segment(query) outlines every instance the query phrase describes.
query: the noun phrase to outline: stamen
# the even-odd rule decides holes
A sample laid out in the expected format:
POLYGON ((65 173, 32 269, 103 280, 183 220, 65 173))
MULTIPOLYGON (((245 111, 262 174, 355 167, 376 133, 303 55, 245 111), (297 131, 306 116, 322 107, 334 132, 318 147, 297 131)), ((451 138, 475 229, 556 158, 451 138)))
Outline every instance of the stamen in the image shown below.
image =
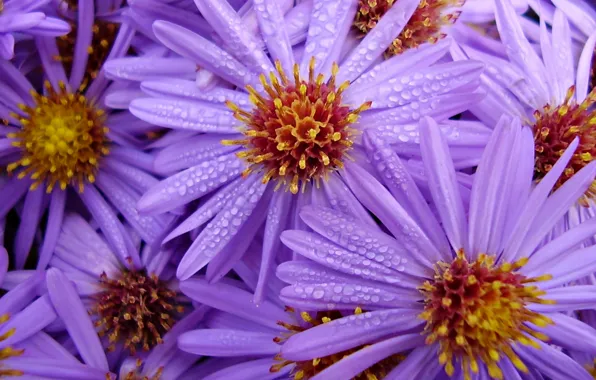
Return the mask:
POLYGON ((475 262, 469 262, 461 250, 451 264, 438 263, 433 281, 426 281, 420 289, 425 299, 425 311, 418 316, 426 322, 425 331, 427 344, 439 343, 439 363, 445 366, 445 371, 449 376, 455 372, 454 361, 459 362, 466 380, 472 379, 470 372, 478 373, 478 360, 484 362, 491 377, 495 379, 502 379, 502 372, 498 364, 504 353, 517 368, 528 371, 510 346, 516 342, 526 345, 539 346, 528 335, 547 342, 548 336, 533 329, 530 324, 540 327, 544 327, 553 323, 550 319, 527 308, 527 303, 544 303, 539 297, 546 294, 535 286, 527 286, 526 283, 542 280, 542 278, 529 279, 516 271, 527 263, 527 258, 521 259, 512 264, 504 263, 495 267, 495 257, 481 254, 475 262))
POLYGON ((290 83, 280 63, 275 62, 276 72, 259 76, 264 92, 260 93, 252 87, 247 86, 249 97, 255 108, 250 113, 230 102, 226 104, 234 112, 234 116, 244 124, 243 133, 246 138, 239 140, 222 140, 223 145, 243 145, 246 149, 236 154, 250 164, 247 174, 254 171, 263 172, 263 183, 268 183, 272 178, 278 181, 276 189, 283 185, 288 190, 295 194, 309 182, 327 178, 329 172, 343 167, 342 161, 353 144, 352 139, 356 131, 349 126, 356 122, 360 114, 372 106, 369 101, 354 109, 342 104, 342 92, 348 87, 349 83, 336 87, 337 64, 333 65, 331 75, 325 84, 323 74, 315 75, 315 61, 313 57, 309 63, 308 81, 301 79, 298 64, 293 69, 294 82, 290 83))
MULTIPOLYGON (((541 110, 534 111, 534 115, 536 120, 534 125, 535 157, 534 180, 539 181, 551 170, 553 166, 576 137, 579 137, 579 145, 574 155, 555 185, 556 190, 594 159, 596 155, 596 110, 594 106, 596 102, 596 89, 593 89, 583 102, 579 104, 574 100, 575 89, 573 85, 567 92, 565 100, 561 105, 554 107, 548 104, 541 110)), ((595 189, 591 186, 580 200, 580 204, 587 206, 590 199, 594 199, 596 195, 595 189)))

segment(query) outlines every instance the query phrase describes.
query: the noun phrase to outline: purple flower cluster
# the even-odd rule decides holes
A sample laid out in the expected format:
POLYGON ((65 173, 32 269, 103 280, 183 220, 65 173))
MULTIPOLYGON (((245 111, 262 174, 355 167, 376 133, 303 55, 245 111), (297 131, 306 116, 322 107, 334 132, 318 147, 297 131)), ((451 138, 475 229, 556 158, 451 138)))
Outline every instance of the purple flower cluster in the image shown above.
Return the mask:
POLYGON ((596 3, 591 0, 0 0, 0 378, 79 380, 449 380, 587 380, 596 379, 596 3))

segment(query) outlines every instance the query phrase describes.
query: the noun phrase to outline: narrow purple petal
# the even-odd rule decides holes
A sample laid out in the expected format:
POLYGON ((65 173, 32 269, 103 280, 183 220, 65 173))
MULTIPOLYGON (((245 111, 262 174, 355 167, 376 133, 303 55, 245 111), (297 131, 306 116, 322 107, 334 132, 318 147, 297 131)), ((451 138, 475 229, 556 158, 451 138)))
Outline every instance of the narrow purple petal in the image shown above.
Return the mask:
POLYGON ((285 22, 282 11, 278 0, 253 0, 253 8, 258 18, 260 32, 263 37, 268 50, 273 60, 279 60, 282 67, 287 74, 293 72, 294 58, 292 48, 288 33, 285 26, 285 22))
POLYGON ((244 168, 244 163, 233 154, 229 154, 219 157, 212 161, 204 162, 165 179, 145 193, 139 201, 137 206, 141 212, 148 213, 160 213, 174 209, 202 196, 227 183, 238 177, 244 168))
POLYGON ((433 363, 438 363, 437 345, 427 345, 415 349, 407 355, 406 359, 401 363, 386 376, 384 380, 405 380, 416 379, 422 370, 433 363))
POLYGON ((426 173, 428 177, 429 188, 452 248, 456 251, 466 246, 467 230, 465 212, 456 178, 452 160, 445 139, 435 121, 428 117, 420 121, 421 141, 421 150, 426 173))
POLYGON ((417 318, 419 311, 400 309, 369 312, 337 319, 311 328, 291 336, 282 346, 282 356, 286 359, 294 361, 310 360, 314 358, 327 356, 339 352, 358 346, 371 343, 381 338, 402 333, 414 332, 422 326, 423 321, 417 318))
POLYGON ((8 368, 22 371, 26 374, 26 378, 41 379, 51 378, 55 379, 72 380, 100 380, 113 379, 109 374, 108 369, 99 368, 95 368, 91 366, 77 363, 67 362, 69 363, 58 362, 52 359, 46 359, 22 357, 14 357, 8 359, 4 362, 8 368))
POLYGON ((244 380, 248 379, 271 380, 287 377, 293 366, 286 366, 279 371, 274 373, 270 372, 270 367, 275 364, 275 362, 272 357, 268 358, 249 361, 239 364, 228 366, 203 378, 203 380, 244 380))
POLYGON ((94 18, 94 0, 80 1, 77 10, 77 21, 78 23, 76 31, 77 35, 76 36, 71 73, 69 82, 72 89, 77 89, 81 84, 85 74, 89 55, 88 48, 92 46, 94 18))
POLYGON ((222 357, 231 356, 239 356, 244 355, 249 356, 262 355, 273 356, 279 352, 280 346, 273 341, 274 336, 265 333, 236 330, 212 329, 199 329, 182 334, 178 340, 178 344, 181 350, 199 355, 222 357))
POLYGON ((51 303, 46 294, 31 303, 20 312, 10 318, 6 323, 2 324, 1 333, 5 334, 14 328, 14 333, 0 343, 0 347, 4 348, 18 343, 25 340, 43 329, 55 320, 57 316, 51 303))
POLYGON ((52 192, 50 200, 48 215, 48 219, 43 242, 39 256, 39 260, 37 265, 37 269, 44 270, 50 261, 56 245, 62 224, 66 199, 66 192, 56 190, 52 192))
POLYGON ((250 72, 248 68, 231 55, 208 40, 186 29, 174 24, 164 21, 156 21, 153 25, 153 31, 159 40, 166 46, 181 55, 192 60, 201 67, 215 73, 231 83, 241 88, 248 84, 255 84, 259 83, 256 75, 250 72))
POLYGON ((524 346, 520 345, 513 347, 516 352, 527 367, 534 367, 542 374, 553 380, 565 380, 569 379, 580 380, 593 380, 592 376, 578 363, 564 353, 545 343, 537 341, 541 349, 536 349, 530 346, 524 346))
POLYGON ((16 269, 23 269, 33 243, 34 236, 38 229, 41 216, 43 212, 43 202, 45 193, 42 185, 39 189, 29 191, 25 197, 22 218, 18 228, 15 243, 15 265, 16 269))
POLYGON ((353 378, 368 368, 380 361, 390 356, 401 352, 405 352, 424 345, 424 337, 419 334, 409 334, 388 339, 363 348, 354 353, 344 357, 336 363, 311 378, 313 380, 339 379, 346 378, 353 378))
POLYGON ((393 5, 381 18, 376 24, 373 29, 369 31, 356 48, 355 47, 342 64, 341 69, 338 75, 338 81, 341 83, 345 81, 354 81, 361 74, 377 59, 382 55, 404 28, 419 5, 419 0, 400 0, 393 5))
POLYGON ((248 292, 237 287, 220 282, 214 284, 210 284, 203 279, 196 278, 180 282, 180 290, 189 297, 196 301, 214 308, 219 309, 257 323, 275 330, 281 330, 280 326, 277 325, 277 321, 290 321, 290 315, 266 299, 257 306, 252 300, 253 296, 248 292))
POLYGON ((46 279, 48 288, 48 293, 57 313, 63 321, 83 360, 88 364, 96 368, 108 371, 108 365, 102 345, 86 310, 73 285, 61 271, 52 268, 48 270, 46 279))

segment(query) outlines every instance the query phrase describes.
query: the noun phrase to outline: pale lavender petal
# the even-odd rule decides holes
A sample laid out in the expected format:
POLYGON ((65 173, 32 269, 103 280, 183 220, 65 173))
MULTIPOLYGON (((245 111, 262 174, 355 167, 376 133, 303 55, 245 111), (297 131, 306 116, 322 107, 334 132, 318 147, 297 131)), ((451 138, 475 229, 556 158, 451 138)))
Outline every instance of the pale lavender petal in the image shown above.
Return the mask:
POLYGON ((259 83, 255 74, 250 72, 249 69, 237 60, 231 55, 206 39, 182 27, 163 21, 156 21, 153 25, 153 30, 158 39, 165 45, 179 54, 192 60, 203 68, 215 73, 224 79, 232 83, 241 88, 248 84, 255 84, 259 83))
POLYGON ((2 202, 0 202, 0 219, 3 219, 14 206, 22 197, 27 191, 32 182, 32 180, 26 178, 22 179, 19 179, 16 177, 11 178, 0 187, 0 199, 5 200, 2 202))
POLYGON ((214 217, 228 202, 232 198, 236 197, 245 179, 240 177, 227 185, 224 188, 220 189, 205 202, 200 205, 197 210, 182 222, 178 224, 176 228, 170 232, 164 240, 164 243, 169 241, 204 224, 214 217))
POLYGON ((202 163, 165 179, 145 193, 139 201, 137 206, 141 212, 150 213, 160 213, 174 209, 206 194, 238 177, 244 168, 244 163, 233 154, 221 156, 214 160, 202 163))
POLYGON ((586 43, 579 59, 577 70, 576 91, 576 98, 578 102, 583 102, 587 95, 589 87, 591 74, 591 67, 593 54, 596 49, 596 27, 594 33, 593 33, 586 42, 586 43))
POLYGON ((308 329, 292 336, 283 344, 281 352, 285 359, 295 361, 310 360, 314 358, 327 356, 339 352, 358 346, 371 343, 381 338, 402 333, 416 332, 424 322, 416 317, 420 311, 401 309, 370 312, 344 317, 308 329))
POLYGON ((5 365, 11 369, 23 371, 27 375, 22 378, 35 379, 47 379, 80 380, 99 380, 114 379, 109 376, 109 369, 95 368, 92 366, 69 362, 69 363, 58 362, 53 359, 46 359, 22 357, 13 357, 4 361, 5 365))
POLYGON ((253 295, 246 291, 231 285, 226 284, 222 281, 214 284, 209 284, 203 279, 196 278, 180 282, 180 290, 189 297, 194 300, 201 303, 263 325, 278 331, 282 328, 277 325, 277 321, 283 321, 290 322, 290 315, 285 312, 281 308, 266 300, 257 305, 252 302, 253 295))
MULTIPOLYGON (((323 182, 322 187, 329 206, 330 207, 343 213, 358 218, 361 222, 370 226, 376 226, 375 222, 365 208, 360 203, 339 175, 333 175, 335 174, 329 176, 328 180, 323 182)), ((313 192, 313 197, 314 197, 317 192, 313 192)))
POLYGON ((585 35, 589 35, 595 31, 596 31, 596 21, 594 18, 594 13, 588 12, 585 11, 578 2, 570 0, 552 0, 552 2, 557 8, 557 10, 561 10, 570 18, 574 18, 574 25, 582 31, 585 35))
MULTIPOLYGON (((207 21, 224 41, 229 50, 237 57, 239 61, 244 62, 248 68, 257 73, 266 73, 274 71, 274 69, 266 54, 260 49, 255 49, 258 39, 254 35, 245 32, 244 28, 242 28, 243 22, 234 10, 228 3, 217 0, 195 0, 195 4, 207 21)), ((253 6, 259 7, 258 2, 253 6)))
POLYGON ((311 57, 315 57, 315 72, 329 74, 333 62, 339 60, 340 50, 352 25, 357 10, 358 4, 358 0, 313 0, 313 5, 307 38, 305 45, 305 52, 300 66, 302 75, 306 73, 311 57))
POLYGON ((40 23, 45 17, 44 13, 40 12, 32 12, 30 13, 18 13, 10 15, 10 17, 3 17, 0 26, 0 34, 15 32, 24 31, 40 23))
POLYGON ((20 312, 13 316, 6 322, 2 326, 0 330, 2 334, 8 333, 9 330, 14 329, 14 333, 5 339, 0 343, 0 347, 4 348, 18 343, 27 339, 31 336, 39 332, 55 320, 57 316, 51 303, 46 294, 36 300, 26 307, 20 312))
POLYGON ((288 33, 286 29, 285 22, 282 11, 277 0, 253 0, 253 8, 257 16, 259 23, 259 28, 267 47, 269 53, 273 60, 279 60, 285 72, 290 73, 293 71, 294 59, 292 48, 288 33))
POLYGON ((531 255, 531 259, 523 268, 523 272, 549 270, 552 264, 556 259, 562 257, 566 252, 571 252, 573 248, 577 246, 578 242, 582 242, 596 234, 596 218, 592 218, 568 230, 542 247, 531 255))
POLYGON ((575 65, 572 50, 572 44, 569 23, 561 10, 557 9, 552 27, 553 45, 553 49, 556 53, 554 56, 554 62, 557 69, 555 78, 558 82, 560 91, 559 100, 562 101, 568 89, 575 84, 575 65))
POLYGON ((50 298, 55 308, 57 313, 64 322, 70 336, 75 343, 81 356, 86 363, 96 368, 108 371, 108 364, 101 343, 87 312, 74 287, 68 279, 61 271, 52 268, 48 270, 46 279, 50 298))
POLYGON ((365 347, 352 354, 345 356, 339 361, 311 378, 313 380, 319 380, 353 378, 368 368, 380 361, 390 356, 401 352, 405 352, 424 345, 424 337, 419 334, 409 334, 388 339, 365 347))
POLYGON ((549 92, 545 85, 545 70, 542 62, 525 36, 518 21, 518 17, 509 0, 495 0, 496 10, 495 15, 498 28, 505 48, 511 62, 526 73, 527 77, 532 83, 535 90, 535 108, 541 107, 548 102, 549 96, 549 92))
POLYGON ((142 239, 149 243, 153 242, 164 230, 164 223, 160 223, 160 220, 152 216, 140 215, 136 207, 137 202, 139 197, 130 190, 126 188, 124 184, 107 173, 99 173, 96 180, 96 184, 125 219, 132 226, 142 239))
POLYGON ((131 103, 129 108, 131 113, 137 117, 147 122, 152 124, 170 128, 188 130, 211 133, 225 133, 227 134, 238 133, 237 127, 238 122, 234 117, 232 112, 228 110, 219 109, 197 102, 189 101, 178 99, 165 99, 144 98, 140 99, 134 99, 131 103))
MULTIPOLYGON (((17 285, 2 297, 2 303, 0 303, 0 315, 7 314, 13 314, 18 312, 32 302, 37 295, 39 288, 43 286, 44 272, 35 272, 17 285)), ((9 275, 16 272, 19 271, 10 271, 9 275)), ((9 281, 8 276, 5 279, 5 283, 9 281)))
POLYGON ((138 252, 134 246, 130 237, 124 230, 117 216, 98 191, 94 186, 87 186, 82 193, 78 194, 100 227, 107 241, 118 256, 123 264, 127 266, 132 258, 132 264, 136 267, 140 267, 140 260, 138 252))
POLYGON ((277 254, 283 247, 279 238, 283 230, 287 228, 290 218, 288 217, 292 202, 292 194, 288 192, 278 191, 273 194, 271 201, 268 207, 268 211, 263 240, 262 258, 258 281, 255 291, 255 302, 258 304, 266 297, 265 292, 267 291, 266 284, 267 284, 276 264, 276 260, 277 254))
POLYGON ((385 377, 385 380, 405 380, 416 379, 421 371, 433 363, 438 363, 438 356, 437 349, 438 345, 434 344, 435 345, 428 345, 419 347, 415 349, 407 355, 406 359, 402 362, 385 377))
POLYGON ((406 247, 418 263, 431 268, 433 264, 444 258, 450 257, 450 252, 438 250, 436 246, 431 242, 420 227, 386 189, 367 172, 356 164, 347 163, 343 174, 343 178, 362 204, 379 218, 400 244, 406 247))
POLYGON ((428 177, 429 188, 452 248, 456 251, 464 247, 467 243, 467 229, 465 212, 455 174, 452 161, 446 141, 435 121, 429 118, 425 118, 420 122, 421 142, 421 150, 426 173, 428 177))
POLYGON ((596 302, 596 285, 572 285, 574 286, 569 286, 551 289, 547 290, 545 295, 542 298, 555 301, 555 304, 533 304, 529 305, 532 310, 544 313, 545 312, 566 312, 576 310, 584 310, 593 309, 596 302))
POLYGON ((237 197, 231 200, 205 228, 199 235, 185 254, 178 266, 177 273, 177 277, 182 280, 188 279, 213 259, 232 239, 251 215, 256 208, 268 185, 263 185, 257 175, 253 175, 251 179, 246 181, 244 185, 245 191, 237 197))
MULTIPOLYGON (((215 282, 219 280, 229 272, 241 258, 245 253, 250 254, 247 250, 253 241, 255 236, 260 229, 266 218, 266 213, 260 211, 268 208, 271 200, 273 189, 270 188, 260 195, 258 202, 254 208, 255 212, 251 212, 247 219, 243 222, 238 230, 230 235, 231 239, 210 261, 206 271, 206 279, 211 282, 215 282)), ((260 244, 253 244, 253 248, 257 246, 259 251, 263 251, 260 244)), ((217 227, 225 229, 228 224, 223 223, 217 227)), ((273 270, 269 268, 261 268, 260 272, 273 270)), ((233 225, 238 219, 230 221, 233 225)), ((210 230, 209 224, 204 230, 210 230)))
POLYGON ((52 192, 49 206, 48 217, 43 243, 40 251, 38 264, 37 265, 37 269, 44 270, 50 261, 56 245, 62 224, 66 199, 66 192, 56 190, 52 192))
POLYGON ((544 289, 548 289, 559 286, 588 275, 596 271, 596 246, 589 247, 576 250, 567 253, 562 257, 557 258, 556 266, 551 266, 545 271, 535 269, 524 273, 530 277, 548 274, 553 276, 552 280, 541 282, 539 286, 544 289))
POLYGON ((33 243, 34 236, 38 229, 41 216, 43 212, 43 206, 42 206, 45 193, 42 185, 41 187, 35 190, 30 190, 25 197, 25 199, 21 221, 18 228, 15 243, 15 265, 16 269, 23 269, 30 250, 33 243))
POLYGON ((230 101, 242 108, 250 109, 252 106, 249 99, 249 95, 245 92, 223 88, 215 88, 208 91, 198 88, 195 81, 186 80, 175 78, 169 78, 165 80, 142 81, 141 88, 145 93, 157 98, 170 97, 206 102, 227 109, 225 105, 226 101, 230 101))
POLYGON ((549 343, 572 350, 576 350, 594 355, 596 354, 596 330, 591 326, 577 319, 577 318, 560 313, 549 313, 548 316, 554 323, 538 330, 546 334, 549 338, 549 343))
POLYGON ((579 141, 576 137, 553 167, 534 189, 531 193, 517 219, 517 222, 512 222, 515 226, 503 253, 501 259, 504 261, 510 261, 514 259, 518 251, 524 242, 526 236, 529 231, 533 221, 545 202, 554 185, 562 173, 578 146, 579 141))
POLYGON ((54 37, 35 37, 36 46, 44 69, 44 73, 54 89, 58 89, 60 80, 68 87, 68 81, 62 63, 53 58, 60 55, 54 37))
POLYGON ((425 44, 416 49, 408 49, 401 54, 390 58, 376 65, 368 71, 357 78, 344 93, 346 97, 365 89, 384 84, 390 79, 399 75, 403 75, 414 68, 418 70, 429 66, 437 61, 448 52, 450 45, 454 42, 449 38, 445 38, 434 44, 425 44))
POLYGON ((530 346, 517 345, 513 347, 515 351, 526 366, 535 368, 542 374, 553 380, 565 380, 569 379, 580 380, 593 380, 592 376, 578 363, 564 353, 545 343, 537 341, 541 349, 537 349, 530 346))
POLYGON ((173 57, 162 58, 160 57, 126 57, 111 60, 105 63, 103 70, 108 78, 113 79, 122 79, 134 81, 139 81, 150 80, 157 78, 175 76, 180 79, 185 78, 191 79, 195 75, 196 65, 191 60, 183 58, 173 57))
POLYGON ((415 11, 420 4, 419 0, 400 0, 393 5, 381 18, 376 24, 373 29, 369 31, 356 48, 355 47, 342 64, 337 80, 341 83, 345 81, 354 81, 361 74, 378 58, 382 55, 404 28, 415 11))
POLYGON ((382 180, 395 199, 416 222, 424 231, 440 252, 449 252, 449 248, 448 243, 443 230, 429 206, 427 202, 397 154, 388 146, 384 143, 383 138, 381 138, 374 133, 365 133, 363 140, 368 152, 370 153, 370 159, 382 180))
POLYGON ((274 336, 265 333, 237 330, 211 329, 199 329, 182 334, 178 340, 179 348, 184 351, 199 355, 223 357, 244 355, 248 356, 263 355, 273 356, 279 352, 280 346, 273 341, 274 336))
POLYGON ((228 135, 208 134, 201 134, 169 145, 155 156, 154 167, 159 173, 167 173, 176 171, 194 166, 206 161, 210 161, 215 159, 220 156, 233 152, 239 148, 236 146, 225 146, 220 141, 232 137, 228 135))
POLYGON ((360 104, 366 101, 372 101, 372 108, 390 108, 399 107, 453 91, 478 79, 484 68, 484 63, 469 60, 465 61, 453 62, 431 66, 406 75, 394 77, 383 83, 365 90, 350 93, 345 100, 348 104, 360 104))
POLYGON ((520 257, 525 257, 530 255, 546 235, 569 209, 569 208, 575 204, 588 189, 594 180, 596 173, 596 162, 592 162, 583 168, 571 178, 567 181, 553 194, 544 203, 537 215, 517 254, 520 257))

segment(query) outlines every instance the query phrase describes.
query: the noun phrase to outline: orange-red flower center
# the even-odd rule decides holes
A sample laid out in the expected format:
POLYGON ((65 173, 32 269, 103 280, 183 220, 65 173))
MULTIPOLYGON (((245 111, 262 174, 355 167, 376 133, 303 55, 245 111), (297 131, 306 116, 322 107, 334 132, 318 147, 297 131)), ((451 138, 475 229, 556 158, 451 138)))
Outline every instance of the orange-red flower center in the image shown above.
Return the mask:
MULTIPOLYGON (((534 112, 535 120, 534 128, 535 150, 535 165, 534 178, 539 181, 547 174, 575 138, 579 136, 579 145, 570 162, 554 187, 559 187, 596 157, 596 110, 594 106, 596 102, 596 88, 591 92, 581 104, 572 100, 575 92, 574 86, 569 89, 564 103, 555 107, 547 104, 543 109, 534 112)), ((596 181, 587 191, 581 203, 586 205, 588 199, 596 197, 596 181)))
POLYGON ((438 263, 433 281, 426 281, 420 289, 424 297, 424 312, 419 316, 426 321, 425 331, 427 344, 439 343, 439 362, 445 366, 446 373, 451 376, 454 372, 454 362, 459 363, 467 380, 471 379, 470 372, 479 373, 478 361, 484 362, 492 379, 503 379, 503 374, 497 363, 504 354, 520 370, 526 372, 527 368, 510 346, 514 343, 539 347, 531 337, 541 340, 548 340, 547 336, 532 329, 532 325, 543 327, 553 322, 550 319, 527 308, 527 303, 551 303, 538 297, 546 294, 536 287, 528 284, 549 279, 550 276, 528 278, 516 271, 528 261, 524 258, 514 263, 505 263, 495 267, 495 257, 482 254, 474 262, 469 262, 461 250, 451 263, 438 263))
POLYGON ((282 68, 280 62, 276 62, 277 73, 271 73, 268 81, 264 74, 260 76, 264 92, 260 93, 251 86, 247 86, 254 109, 249 113, 228 101, 228 105, 234 112, 235 117, 243 123, 242 132, 246 138, 242 140, 225 140, 221 143, 228 145, 242 145, 246 148, 237 155, 250 164, 244 175, 257 171, 264 172, 263 182, 267 183, 272 179, 278 180, 278 187, 284 185, 295 194, 311 180, 317 181, 327 176, 331 171, 344 167, 342 163, 353 143, 354 129, 350 127, 358 118, 359 114, 370 107, 370 101, 353 110, 342 102, 342 94, 349 85, 349 81, 337 86, 335 80, 338 69, 337 65, 333 66, 331 77, 326 81, 321 73, 315 78, 313 57, 310 63, 308 80, 301 78, 298 65, 294 65, 294 76, 293 81, 288 78, 282 68))

